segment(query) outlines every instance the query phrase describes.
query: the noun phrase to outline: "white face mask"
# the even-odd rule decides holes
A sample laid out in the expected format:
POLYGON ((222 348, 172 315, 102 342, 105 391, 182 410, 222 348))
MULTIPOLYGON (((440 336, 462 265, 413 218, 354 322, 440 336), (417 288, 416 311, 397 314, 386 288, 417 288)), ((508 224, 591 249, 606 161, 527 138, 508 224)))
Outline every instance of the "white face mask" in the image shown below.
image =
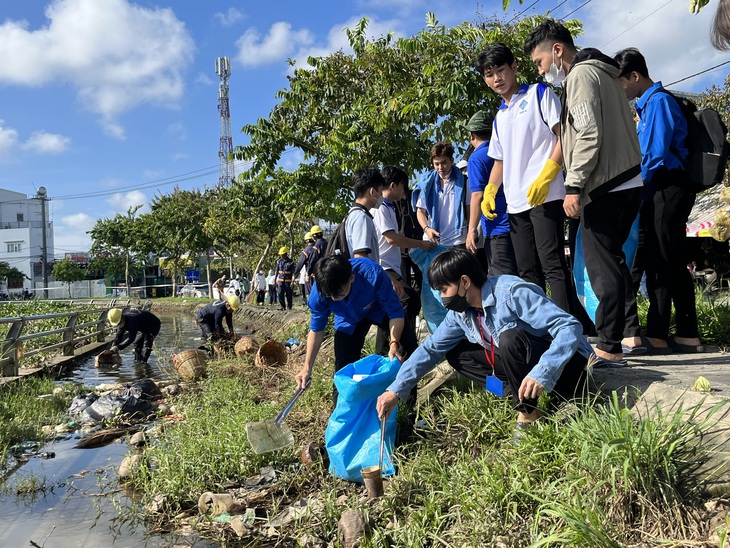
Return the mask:
POLYGON ((379 195, 373 208, 378 209, 382 206, 383 202, 384 199, 382 194, 380 195, 379 195))
POLYGON ((555 60, 555 54, 553 51, 553 61, 549 70, 545 73, 544 78, 545 82, 551 85, 561 86, 566 77, 565 70, 561 58, 561 65, 559 69, 556 65, 555 60))

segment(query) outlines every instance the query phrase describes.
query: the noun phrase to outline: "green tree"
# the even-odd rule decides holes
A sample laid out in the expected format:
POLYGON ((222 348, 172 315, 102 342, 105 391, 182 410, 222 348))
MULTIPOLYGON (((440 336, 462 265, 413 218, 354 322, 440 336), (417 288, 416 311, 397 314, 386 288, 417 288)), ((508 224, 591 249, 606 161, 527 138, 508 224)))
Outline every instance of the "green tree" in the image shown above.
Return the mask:
POLYGON ((15 267, 13 267, 8 263, 0 260, 0 282, 4 283, 8 285, 11 280, 22 280, 28 277, 21 271, 15 267))
POLYGON ((130 295, 130 278, 132 273, 138 270, 141 263, 141 258, 138 253, 140 247, 139 234, 139 223, 136 214, 142 205, 129 208, 126 215, 118 214, 112 219, 98 219, 95 225, 89 233, 92 239, 91 253, 92 257, 92 268, 103 271, 105 276, 110 276, 115 279, 123 277, 128 295, 130 295))
MULTIPOLYGON (((367 19, 362 19, 356 27, 347 31, 353 54, 339 52, 323 57, 308 59, 312 69, 297 69, 290 79, 288 88, 277 93, 279 101, 268 117, 242 129, 250 138, 250 144, 235 148, 236 159, 252 162, 250 168, 238 180, 256 181, 260 186, 275 185, 279 194, 290 204, 298 204, 292 220, 318 217, 339 222, 349 199, 349 176, 359 167, 389 164, 400 165, 413 174, 430 167, 428 151, 434 140, 452 140, 459 150, 465 150, 467 133, 462 126, 477 109, 497 109, 500 99, 487 88, 474 66, 478 53, 491 43, 504 42, 513 49, 520 65, 522 80, 532 82, 540 79, 533 64, 521 51, 527 34, 545 17, 529 17, 513 24, 494 19, 448 27, 441 25, 430 12, 426 18, 426 28, 414 36, 395 40, 392 35, 373 40, 366 39, 367 19), (305 159, 293 172, 286 174, 286 185, 280 184, 281 170, 276 167, 288 148, 300 149, 305 159)), ((570 20, 567 24, 575 36, 582 32, 580 22, 570 20)))
POLYGON ((85 277, 85 273, 83 269, 74 262, 67 258, 66 258, 54 264, 52 273, 56 280, 67 283, 68 285, 69 299, 71 296, 71 284, 75 282, 83 280, 85 277))

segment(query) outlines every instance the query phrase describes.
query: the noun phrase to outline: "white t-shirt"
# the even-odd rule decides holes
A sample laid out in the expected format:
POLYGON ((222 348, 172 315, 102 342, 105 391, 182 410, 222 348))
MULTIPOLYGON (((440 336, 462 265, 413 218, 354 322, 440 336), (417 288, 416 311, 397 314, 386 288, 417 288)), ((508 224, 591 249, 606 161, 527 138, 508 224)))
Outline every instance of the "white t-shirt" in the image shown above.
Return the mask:
POLYGON ((369 250, 368 258, 372 259, 374 262, 379 263, 379 253, 378 236, 372 219, 370 215, 361 209, 357 208, 347 215, 345 229, 350 257, 355 258, 355 251, 369 250))
MULTIPOLYGON (((503 181, 508 213, 519 213, 530 209, 527 199, 527 193, 531 185, 539 175, 553 151, 558 138, 551 129, 560 122, 560 101, 550 88, 545 87, 540 101, 538 91, 543 84, 534 84, 530 86, 524 84, 512 97, 508 105, 503 101, 496 115, 492 135, 489 146, 489 157, 503 161, 503 181)), ((551 183, 546 202, 565 199, 564 177, 561 170, 551 183)))
POLYGON ((398 226, 395 207, 384 202, 380 208, 370 210, 373 217, 373 221, 378 237, 380 264, 385 270, 389 269, 395 271, 400 277, 401 273, 401 249, 391 244, 385 239, 384 234, 389 231, 398 232, 398 226))
MULTIPOLYGON (((440 181, 444 185, 439 192, 439 201, 438 205, 440 234, 440 245, 452 246, 466 243, 466 229, 460 235, 456 231, 456 225, 457 205, 455 201, 454 183, 452 179, 446 182, 440 181)), ((427 206, 422 194, 417 199, 416 208, 427 210, 427 206)), ((467 187, 463 190, 467 195, 467 201, 465 207, 469 206, 469 193, 467 187)), ((424 232, 423 240, 429 240, 429 238, 424 232)), ((453 170, 457 169, 454 164, 453 170)))

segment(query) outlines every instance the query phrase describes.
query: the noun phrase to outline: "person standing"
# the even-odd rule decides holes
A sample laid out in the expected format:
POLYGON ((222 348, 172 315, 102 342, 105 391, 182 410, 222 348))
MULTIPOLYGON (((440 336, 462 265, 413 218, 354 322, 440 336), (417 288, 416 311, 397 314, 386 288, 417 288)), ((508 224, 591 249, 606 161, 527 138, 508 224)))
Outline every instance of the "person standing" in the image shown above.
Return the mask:
POLYGON ((256 305, 265 305, 265 298, 268 286, 267 281, 262 269, 259 270, 254 280, 253 286, 256 293, 256 305))
POLYGON ((267 278, 267 284, 269 295, 269 306, 277 304, 277 299, 276 276, 273 269, 269 269, 267 278))
POLYGON ((368 258, 378 264, 380 260, 378 237, 370 210, 381 207, 383 200, 383 187, 385 182, 381 173, 373 168, 362 168, 353 173, 351 186, 354 193, 355 199, 352 207, 345 219, 345 231, 349 255, 354 258, 368 258))
POLYGON ((618 63, 595 48, 585 48, 578 52, 568 29, 556 20, 548 19, 533 29, 526 40, 524 48, 548 83, 564 86, 564 102, 561 114, 561 132, 564 162, 566 170, 564 210, 568 217, 581 219, 582 245, 587 272, 598 301, 595 324, 599 339, 595 353, 619 366, 624 365, 622 343, 626 318, 636 306, 631 276, 622 247, 628 236, 639 209, 643 183, 641 176, 641 152, 634 122, 618 77, 620 73, 618 63))
MULTIPOLYGON (((695 202, 695 195, 685 167, 688 152, 686 141, 688 132, 686 120, 676 99, 665 91, 661 82, 655 82, 650 78, 645 59, 637 49, 629 48, 616 53, 615 58, 620 67, 619 79, 629 101, 637 99, 635 107, 639 119, 638 136, 642 152, 641 171, 645 186, 642 206, 640 212, 640 223, 643 234, 643 253, 650 306, 647 315, 646 336, 654 353, 664 353, 671 348, 679 352, 696 352, 701 348, 698 329, 693 277, 686 268, 686 223, 695 202), (669 330, 673 303, 677 335, 670 339, 669 330)), ((638 327, 638 316, 629 319, 638 327)))
POLYGON ((510 227, 503 184, 495 194, 495 217, 491 219, 482 214, 481 205, 485 187, 487 186, 494 161, 488 154, 494 119, 490 113, 483 111, 477 111, 466 124, 470 144, 474 149, 467 162, 468 185, 471 191, 469 226, 466 246, 473 253, 477 254, 478 228, 480 221, 484 239, 484 251, 486 256, 489 276, 504 274, 517 275, 518 271, 510 234, 510 227))
POLYGON ((468 210, 469 198, 465 180, 460 170, 454 167, 454 148, 450 142, 438 142, 431 148, 430 157, 434 170, 426 174, 418 183, 412 194, 412 202, 419 223, 424 232, 423 238, 445 246, 464 245, 466 241, 468 222, 468 210))
POLYGON ((524 280, 539 284, 541 279, 540 269, 550 287, 550 296, 557 305, 568 313, 572 313, 575 291, 565 257, 564 246, 565 213, 562 206, 565 192, 563 175, 561 171, 562 155, 560 140, 560 100, 544 83, 529 85, 517 81, 517 64, 511 50, 504 44, 498 43, 489 47, 479 55, 477 66, 489 88, 502 97, 502 102, 495 117, 494 128, 489 146, 489 156, 495 160, 483 198, 483 208, 486 218, 494 218, 493 208, 498 190, 503 185, 509 214, 510 233, 519 275, 524 280))
POLYGON ((310 278, 308 273, 307 264, 312 254, 317 252, 314 246, 314 241, 309 231, 304 235, 305 247, 300 254, 294 272, 294 278, 296 279, 300 289, 302 304, 306 305, 306 297, 309 293, 311 285, 309 283, 310 278))
POLYGON ((313 225, 309 232, 313 241, 313 253, 310 254, 305 264, 309 280, 309 289, 314 282, 313 277, 314 267, 317 261, 325 256, 328 242, 323 236, 323 229, 318 225, 313 225))
POLYGON ((280 308, 281 310, 292 309, 293 302, 293 293, 292 289, 294 265, 292 260, 288 257, 288 251, 286 247, 282 246, 279 251, 279 259, 276 266, 276 280, 277 284, 280 308))
POLYGON ((154 339, 159 333, 161 326, 160 319, 151 312, 144 310, 131 310, 125 313, 120 308, 112 308, 108 314, 108 322, 117 329, 111 350, 117 352, 133 344, 135 362, 147 363, 152 350, 154 339))

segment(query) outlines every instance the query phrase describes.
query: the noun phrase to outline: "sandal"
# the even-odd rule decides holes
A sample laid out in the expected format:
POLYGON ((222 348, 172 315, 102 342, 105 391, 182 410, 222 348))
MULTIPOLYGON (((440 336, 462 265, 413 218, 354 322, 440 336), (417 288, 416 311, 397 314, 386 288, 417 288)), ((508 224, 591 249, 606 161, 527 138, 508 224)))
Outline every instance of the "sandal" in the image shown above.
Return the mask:
POLYGON ((644 336, 641 337, 642 345, 646 347, 647 351, 647 355, 654 356, 666 355, 670 355, 674 353, 674 349, 670 346, 666 347, 659 347, 653 346, 649 340, 644 336))
POLYGON ((703 353, 708 351, 705 346, 701 344, 696 346, 694 345, 689 345, 676 342, 673 337, 670 337, 668 341, 669 346, 674 352, 682 354, 703 353))

